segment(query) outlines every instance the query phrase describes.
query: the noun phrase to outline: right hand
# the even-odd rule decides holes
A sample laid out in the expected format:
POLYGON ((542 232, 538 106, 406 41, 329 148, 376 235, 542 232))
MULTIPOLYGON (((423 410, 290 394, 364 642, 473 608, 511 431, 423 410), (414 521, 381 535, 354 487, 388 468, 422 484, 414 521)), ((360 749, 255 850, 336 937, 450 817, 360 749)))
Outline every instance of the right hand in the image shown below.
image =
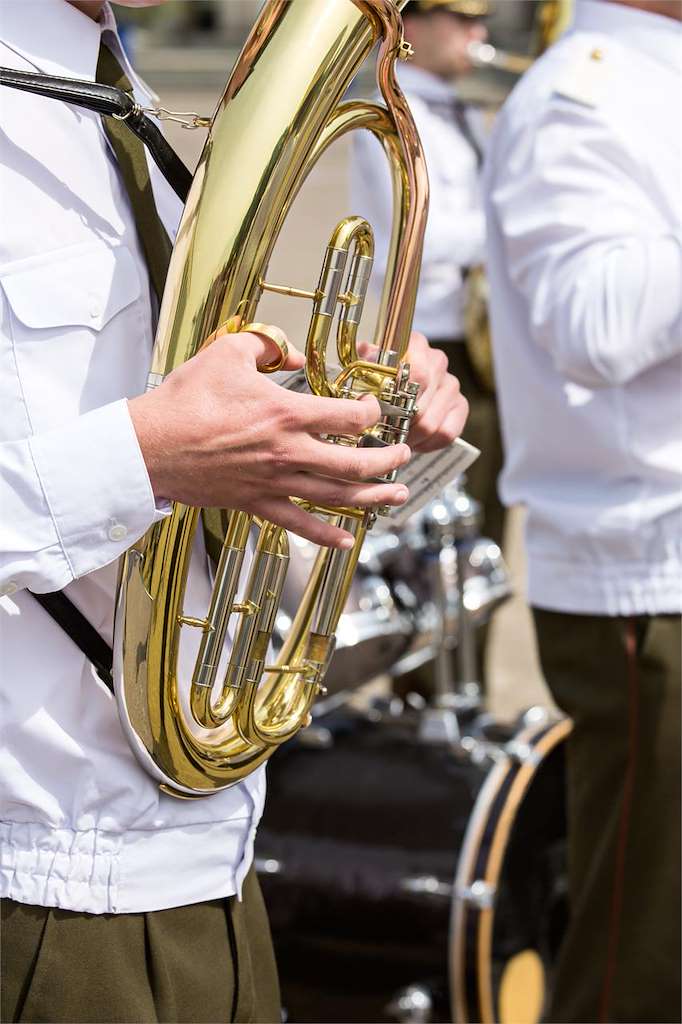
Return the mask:
MULTIPOLYGON (((157 389, 129 401, 129 409, 155 496, 195 506, 235 508, 267 519, 319 545, 349 548, 354 542, 350 534, 291 503, 290 496, 329 506, 402 505, 409 495, 404 485, 366 482, 368 478, 384 475, 410 460, 410 449, 404 444, 375 448, 358 448, 331 444, 320 439, 321 433, 357 435, 380 420, 379 403, 371 396, 358 400, 319 397, 287 391, 258 370, 258 365, 270 362, 277 353, 274 343, 264 335, 242 333, 222 336, 167 376, 157 389)), ((297 369, 304 365, 303 355, 291 348, 284 369, 297 369)))

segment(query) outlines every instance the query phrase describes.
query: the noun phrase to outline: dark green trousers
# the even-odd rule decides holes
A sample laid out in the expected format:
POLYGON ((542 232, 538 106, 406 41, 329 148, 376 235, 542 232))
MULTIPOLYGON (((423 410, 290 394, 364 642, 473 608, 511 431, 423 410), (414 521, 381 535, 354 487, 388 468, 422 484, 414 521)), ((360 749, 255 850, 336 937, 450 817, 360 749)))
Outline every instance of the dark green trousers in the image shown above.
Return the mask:
POLYGON ((149 913, 93 915, 2 901, 2 1021, 60 1022, 129 1022, 133 1024, 184 1022, 259 1022, 271 1024, 281 1021, 277 975, 268 921, 254 869, 245 880, 242 903, 235 897, 149 913))
POLYGON ((534 609, 542 668, 556 703, 575 723, 568 745, 569 877, 572 918, 560 958, 554 994, 546 1015, 547 1022, 630 1022, 640 1024, 680 1023, 680 648, 682 639, 679 616, 619 618, 562 614, 534 609))

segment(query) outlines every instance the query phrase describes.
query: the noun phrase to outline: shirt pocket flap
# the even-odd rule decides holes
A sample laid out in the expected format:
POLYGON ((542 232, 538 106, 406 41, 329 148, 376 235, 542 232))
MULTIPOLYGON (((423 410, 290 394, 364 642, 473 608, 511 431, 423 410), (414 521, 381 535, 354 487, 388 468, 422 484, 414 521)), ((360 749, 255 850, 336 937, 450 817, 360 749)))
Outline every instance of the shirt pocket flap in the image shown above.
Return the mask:
POLYGON ((99 244, 54 252, 49 257, 25 262, 21 267, 1 274, 0 282, 14 314, 26 327, 41 329, 77 325, 99 330, 116 314, 140 296, 140 279, 132 253, 124 246, 111 247, 99 244))

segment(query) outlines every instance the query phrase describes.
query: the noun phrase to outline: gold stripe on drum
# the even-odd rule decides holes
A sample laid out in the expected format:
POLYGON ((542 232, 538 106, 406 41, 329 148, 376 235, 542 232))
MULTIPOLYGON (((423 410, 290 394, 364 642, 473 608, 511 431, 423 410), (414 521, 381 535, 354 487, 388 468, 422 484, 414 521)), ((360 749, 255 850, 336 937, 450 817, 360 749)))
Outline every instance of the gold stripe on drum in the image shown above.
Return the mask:
POLYGON ((537 1024, 544 1000, 544 969, 541 959, 534 950, 523 950, 509 961, 503 972, 497 1007, 492 985, 492 953, 497 889, 512 828, 522 801, 543 760, 570 733, 572 725, 569 719, 563 719, 552 726, 531 726, 519 733, 506 748, 510 755, 493 766, 478 797, 467 830, 458 865, 451 928, 452 953, 450 967, 452 1011, 455 1024, 471 1024, 475 1021, 485 1024, 537 1024), (495 821, 483 872, 476 869, 486 828, 490 825, 496 799, 512 776, 510 787, 495 821), (477 1005, 471 1005, 467 990, 467 962, 472 942, 475 946, 477 1005))

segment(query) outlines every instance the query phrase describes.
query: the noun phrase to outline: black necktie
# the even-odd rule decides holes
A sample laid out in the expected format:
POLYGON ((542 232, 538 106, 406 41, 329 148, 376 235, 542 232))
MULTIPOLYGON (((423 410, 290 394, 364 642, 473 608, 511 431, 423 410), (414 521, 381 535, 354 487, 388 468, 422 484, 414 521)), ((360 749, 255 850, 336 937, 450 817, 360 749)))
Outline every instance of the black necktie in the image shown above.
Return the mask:
POLYGON ((453 107, 455 120, 461 133, 473 150, 476 158, 477 165, 480 169, 483 160, 483 156, 481 148, 472 130, 466 114, 466 106, 460 99, 455 99, 453 107))
MULTIPOLYGON (((105 131, 114 151, 130 200, 137 230, 144 252, 152 284, 160 302, 163 291, 172 249, 172 245, 159 216, 154 199, 143 143, 123 123, 112 117, 103 117, 105 131)), ((97 81, 132 93, 131 84, 117 59, 108 47, 101 43, 97 68, 97 81)))

